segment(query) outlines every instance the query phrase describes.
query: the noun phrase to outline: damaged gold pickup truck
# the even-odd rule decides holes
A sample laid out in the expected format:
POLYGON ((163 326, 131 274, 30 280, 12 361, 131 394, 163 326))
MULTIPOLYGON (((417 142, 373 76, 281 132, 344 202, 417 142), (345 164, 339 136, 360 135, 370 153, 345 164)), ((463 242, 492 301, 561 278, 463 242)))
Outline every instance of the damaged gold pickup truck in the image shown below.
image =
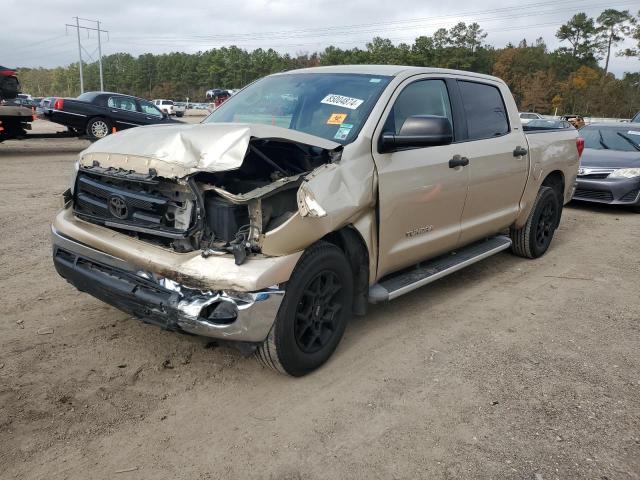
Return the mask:
POLYGON ((171 330, 231 341, 244 352, 254 352, 263 364, 296 377, 321 366, 334 352, 352 315, 365 315, 368 304, 388 301, 505 249, 532 259, 545 253, 558 225, 563 205, 572 197, 582 143, 573 129, 524 133, 515 103, 505 83, 494 77, 466 72, 426 68, 362 65, 312 68, 277 74, 258 80, 228 100, 200 124, 145 126, 117 133, 98 141, 80 154, 65 205, 52 224, 53 258, 58 273, 79 289, 146 321, 171 330))

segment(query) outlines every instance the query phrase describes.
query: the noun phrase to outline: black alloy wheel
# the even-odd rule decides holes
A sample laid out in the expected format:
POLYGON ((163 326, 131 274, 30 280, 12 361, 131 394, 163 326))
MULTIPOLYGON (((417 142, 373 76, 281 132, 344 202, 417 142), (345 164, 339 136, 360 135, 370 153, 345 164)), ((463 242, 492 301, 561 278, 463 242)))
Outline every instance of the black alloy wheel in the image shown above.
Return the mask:
POLYGON ((257 347, 256 356, 260 363, 279 372, 294 376, 302 376, 318 368, 329 359, 339 344, 352 313, 354 281, 350 263, 341 249, 327 242, 320 241, 307 249, 299 261, 286 286, 286 292, 280 306, 274 323, 266 339, 257 347))
POLYGON ((294 327, 294 335, 298 346, 303 353, 314 354, 331 342, 337 331, 336 321, 342 307, 339 293, 342 288, 342 284, 335 272, 324 270, 311 279, 305 287, 297 309, 294 327))
POLYGON ((541 211, 536 228, 535 236, 536 246, 540 249, 546 250, 553 236, 557 221, 557 214, 558 214, 555 202, 548 201, 544 205, 541 211))

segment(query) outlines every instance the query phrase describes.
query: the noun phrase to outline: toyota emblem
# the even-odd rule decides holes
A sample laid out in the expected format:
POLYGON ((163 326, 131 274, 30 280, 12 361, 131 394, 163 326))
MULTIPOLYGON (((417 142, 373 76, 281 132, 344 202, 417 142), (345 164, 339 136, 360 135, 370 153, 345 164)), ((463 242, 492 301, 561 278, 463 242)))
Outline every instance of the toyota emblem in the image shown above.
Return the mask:
POLYGON ((109 197, 108 204, 108 208, 110 213, 115 217, 121 219, 127 218, 128 214, 128 207, 126 202, 124 198, 120 196, 114 195, 109 197))

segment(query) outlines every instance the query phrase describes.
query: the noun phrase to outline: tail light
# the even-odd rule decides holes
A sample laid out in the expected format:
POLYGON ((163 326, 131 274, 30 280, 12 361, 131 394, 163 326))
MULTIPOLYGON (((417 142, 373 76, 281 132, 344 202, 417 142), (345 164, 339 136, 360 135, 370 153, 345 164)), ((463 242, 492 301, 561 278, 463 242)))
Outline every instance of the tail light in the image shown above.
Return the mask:
POLYGON ((578 153, 579 158, 580 158, 583 152, 584 148, 584 139, 580 137, 579 136, 576 140, 576 146, 578 153))
POLYGON ((54 102, 54 109, 59 110, 60 110, 63 108, 64 104, 64 99, 62 98, 56 98, 54 102))

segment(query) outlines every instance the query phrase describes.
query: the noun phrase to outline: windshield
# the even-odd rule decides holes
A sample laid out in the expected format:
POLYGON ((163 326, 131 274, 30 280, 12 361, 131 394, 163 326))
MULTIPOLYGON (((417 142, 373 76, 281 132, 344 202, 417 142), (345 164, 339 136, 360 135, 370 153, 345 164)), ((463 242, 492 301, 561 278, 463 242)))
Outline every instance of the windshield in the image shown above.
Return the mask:
POLYGON ((630 151, 628 152, 640 151, 640 128, 628 126, 622 127, 603 127, 589 126, 581 129, 580 134, 584 139, 586 148, 605 150, 630 151))
POLYGON ((314 135, 343 144, 349 143, 355 139, 380 95, 391 79, 387 76, 357 74, 300 73, 277 75, 266 77, 254 83, 230 98, 209 116, 204 122, 209 123, 228 122, 265 124, 278 126, 314 135))

